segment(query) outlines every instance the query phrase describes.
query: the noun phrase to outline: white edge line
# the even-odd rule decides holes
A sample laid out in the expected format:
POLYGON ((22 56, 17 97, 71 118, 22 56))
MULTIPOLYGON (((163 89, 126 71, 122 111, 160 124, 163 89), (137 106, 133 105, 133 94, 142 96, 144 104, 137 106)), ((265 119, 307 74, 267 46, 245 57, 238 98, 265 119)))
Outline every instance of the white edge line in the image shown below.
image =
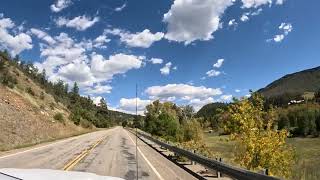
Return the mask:
MULTIPOLYGON (((155 173, 158 177, 160 180, 164 180, 157 170, 155 168, 145 156, 142 152, 138 146, 137 148, 139 152, 150 167, 155 173)), ((125 129, 125 133, 126 132, 130 139, 133 143, 134 144, 136 145, 132 138, 131 137, 125 129)))
MULTIPOLYGON (((62 140, 58 140, 58 142, 51 143, 47 145, 42 146, 34 148, 19 152, 12 154, 1 156, 0 159, 8 158, 9 157, 14 156, 28 152, 41 149, 44 148, 52 146, 56 144, 71 140, 78 138, 82 136, 84 136, 89 134, 91 133, 85 133, 87 134, 78 135, 80 136, 70 137, 69 138, 62 140)), ((97 130, 96 132, 98 132, 97 130)))

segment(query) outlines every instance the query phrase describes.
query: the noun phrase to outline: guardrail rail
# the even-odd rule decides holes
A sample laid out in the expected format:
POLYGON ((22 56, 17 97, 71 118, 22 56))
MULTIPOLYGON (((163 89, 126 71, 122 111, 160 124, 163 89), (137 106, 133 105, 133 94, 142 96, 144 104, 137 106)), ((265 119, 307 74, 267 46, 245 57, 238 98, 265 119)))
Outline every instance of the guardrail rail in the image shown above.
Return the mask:
POLYGON ((216 160, 210 159, 206 157, 196 154, 192 152, 161 141, 145 133, 137 132, 138 138, 144 137, 145 138, 177 154, 185 157, 206 167, 209 169, 212 169, 218 171, 227 175, 233 178, 241 180, 279 180, 279 178, 262 174, 254 172, 244 169, 232 166, 216 160))

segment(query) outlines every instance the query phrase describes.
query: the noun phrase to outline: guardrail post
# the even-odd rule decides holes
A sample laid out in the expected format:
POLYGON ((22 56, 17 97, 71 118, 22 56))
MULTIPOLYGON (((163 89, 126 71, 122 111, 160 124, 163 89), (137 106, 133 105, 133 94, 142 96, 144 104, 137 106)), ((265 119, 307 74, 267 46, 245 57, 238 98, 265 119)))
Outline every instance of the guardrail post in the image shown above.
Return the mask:
MULTIPOLYGON (((192 165, 196 165, 196 162, 194 161, 192 161, 192 165)), ((193 150, 193 153, 196 154, 196 150, 193 150)))
MULTIPOLYGON (((222 177, 222 173, 218 171, 217 174, 217 178, 221 178, 222 177)), ((222 162, 222 158, 220 156, 219 161, 220 162, 222 162)))

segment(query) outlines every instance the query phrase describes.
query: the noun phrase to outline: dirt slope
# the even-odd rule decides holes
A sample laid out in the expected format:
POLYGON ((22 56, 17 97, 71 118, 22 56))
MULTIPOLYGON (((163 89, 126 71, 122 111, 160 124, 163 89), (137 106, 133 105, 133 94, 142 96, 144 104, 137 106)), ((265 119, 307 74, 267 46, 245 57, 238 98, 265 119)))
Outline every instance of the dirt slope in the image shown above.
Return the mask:
POLYGON ((16 69, 10 69, 11 74, 17 78, 18 82, 15 88, 11 89, 0 84, 0 151, 8 150, 13 148, 22 147, 59 138, 67 137, 86 132, 90 130, 75 125, 68 120, 69 113, 66 107, 59 103, 56 103, 54 99, 51 95, 47 94, 37 85, 28 78, 20 71, 16 69), (63 114, 64 120, 58 121, 53 118, 58 113, 63 114), (30 87, 34 93, 34 95, 32 95, 25 90, 30 87))

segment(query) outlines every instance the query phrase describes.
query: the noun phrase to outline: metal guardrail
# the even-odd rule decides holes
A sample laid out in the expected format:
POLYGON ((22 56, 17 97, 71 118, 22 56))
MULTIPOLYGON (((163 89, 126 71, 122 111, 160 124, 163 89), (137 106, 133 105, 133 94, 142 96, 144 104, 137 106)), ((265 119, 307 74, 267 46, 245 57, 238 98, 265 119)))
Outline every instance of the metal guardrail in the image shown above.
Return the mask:
POLYGON ((231 166, 221 162, 207 158, 203 156, 194 153, 163 142, 148 135, 140 132, 138 132, 138 135, 143 137, 167 149, 179 155, 183 156, 204 166, 210 169, 212 169, 218 171, 227 175, 233 178, 241 180, 279 180, 279 178, 274 177, 261 174, 247 170, 240 168, 231 166))

